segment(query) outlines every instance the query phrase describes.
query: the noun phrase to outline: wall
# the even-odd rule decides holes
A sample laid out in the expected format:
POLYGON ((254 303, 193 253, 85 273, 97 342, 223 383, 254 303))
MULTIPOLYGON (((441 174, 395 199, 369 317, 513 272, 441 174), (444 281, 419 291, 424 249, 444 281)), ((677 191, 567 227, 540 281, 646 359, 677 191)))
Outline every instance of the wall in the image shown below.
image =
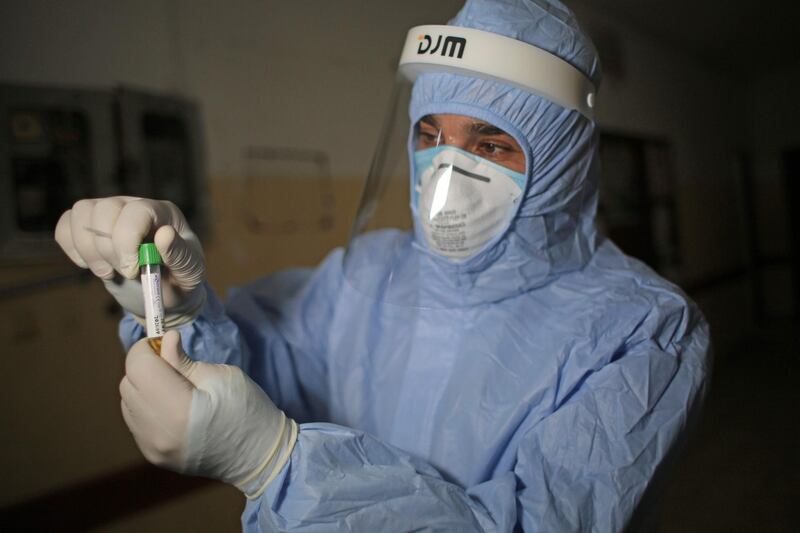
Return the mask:
POLYGON ((410 26, 425 23, 444 23, 460 6, 460 0, 376 2, 307 0, 295 2, 241 0, 223 3, 213 0, 156 0, 117 2, 113 10, 100 0, 63 3, 18 0, 4 3, 3 9, 9 16, 0 17, 0 79, 22 82, 70 85, 111 86, 117 82, 182 93, 201 101, 206 125, 209 174, 214 177, 239 175, 243 171, 242 150, 251 144, 322 149, 330 155, 334 176, 360 176, 366 172, 392 85, 400 46, 410 26))
MULTIPOLYGON (((800 80, 800 65, 791 65, 768 73, 751 82, 748 86, 748 121, 750 136, 750 143, 753 147, 752 170, 753 176, 758 185, 755 200, 755 208, 758 221, 757 236, 760 254, 767 257, 784 258, 790 254, 789 224, 788 215, 789 206, 785 188, 782 161, 783 150, 800 147, 800 103, 796 96, 800 80)), ((778 262, 764 269, 762 277, 765 293, 765 311, 768 318, 783 317, 799 310, 793 309, 791 293, 787 288, 792 285, 790 267, 785 263, 778 262)), ((797 210, 800 206, 792 206, 797 210)))
POLYGON ((729 272, 743 271, 747 264, 747 247, 744 237, 744 204, 734 165, 736 153, 745 147, 749 138, 747 126, 744 122, 746 93, 740 84, 667 45, 641 33, 637 28, 609 17, 591 2, 571 2, 586 32, 595 37, 602 58, 605 52, 603 43, 613 44, 614 60, 622 66, 605 77, 599 94, 598 121, 602 128, 666 140, 672 147, 676 193, 676 203, 682 265, 678 282, 685 286, 706 288, 692 294, 701 306, 711 325, 718 354, 725 354, 752 327, 751 290, 749 280, 737 275, 729 282, 711 287, 706 281, 726 277, 729 272))

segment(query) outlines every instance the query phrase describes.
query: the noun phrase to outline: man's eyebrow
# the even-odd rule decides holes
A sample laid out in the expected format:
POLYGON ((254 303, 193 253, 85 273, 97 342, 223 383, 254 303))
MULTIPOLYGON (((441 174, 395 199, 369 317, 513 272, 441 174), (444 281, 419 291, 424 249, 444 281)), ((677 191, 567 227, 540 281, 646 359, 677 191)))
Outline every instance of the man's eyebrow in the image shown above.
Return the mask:
POLYGON ((431 126, 435 128, 439 128, 438 121, 431 115, 424 115, 420 120, 421 123, 424 123, 431 126))
POLYGON ((470 127, 470 132, 483 135, 508 135, 505 131, 490 124, 482 122, 473 122, 470 127))

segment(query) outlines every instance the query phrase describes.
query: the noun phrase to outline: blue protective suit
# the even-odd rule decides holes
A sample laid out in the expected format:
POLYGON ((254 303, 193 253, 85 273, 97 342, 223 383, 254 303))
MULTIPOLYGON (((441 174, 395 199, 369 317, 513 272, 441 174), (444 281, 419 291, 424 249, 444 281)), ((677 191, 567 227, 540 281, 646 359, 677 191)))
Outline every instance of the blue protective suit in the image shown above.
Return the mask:
MULTIPOLYGON (((447 74, 427 74, 415 84, 410 111, 412 123, 426 113, 462 113, 484 119, 512 133, 526 152, 528 184, 523 199, 510 226, 475 256, 457 264, 431 253, 416 234, 387 231, 363 235, 344 261, 343 250, 334 250, 316 270, 291 270, 234 290, 224 308, 211 293, 201 317, 181 331, 186 352, 199 360, 240 365, 286 413, 302 424, 290 461, 262 497, 248 503, 243 515, 244 529, 255 531, 616 531, 625 527, 700 403, 708 374, 709 329, 695 306, 676 288, 596 234, 594 221, 598 186, 596 126, 577 113, 503 84, 447 74), (386 270, 366 269, 356 284, 346 270, 385 256, 386 270)), ((558 1, 470 1, 451 23, 484 29, 536 44, 564 58, 597 81, 596 53, 567 10, 558 1)), ((142 336, 141 326, 126 317, 120 331, 127 345, 142 336)))

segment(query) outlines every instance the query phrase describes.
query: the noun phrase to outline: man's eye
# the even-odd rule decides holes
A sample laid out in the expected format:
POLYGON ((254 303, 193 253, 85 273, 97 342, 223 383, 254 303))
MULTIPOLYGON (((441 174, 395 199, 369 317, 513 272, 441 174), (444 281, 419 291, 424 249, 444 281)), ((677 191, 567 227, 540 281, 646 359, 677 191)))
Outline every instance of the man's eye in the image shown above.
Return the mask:
POLYGON ((418 135, 418 142, 425 145, 432 145, 437 143, 438 137, 438 132, 432 132, 420 131, 418 135))
POLYGON ((492 142, 485 142, 481 144, 481 150, 485 153, 495 155, 502 153, 508 149, 492 142))

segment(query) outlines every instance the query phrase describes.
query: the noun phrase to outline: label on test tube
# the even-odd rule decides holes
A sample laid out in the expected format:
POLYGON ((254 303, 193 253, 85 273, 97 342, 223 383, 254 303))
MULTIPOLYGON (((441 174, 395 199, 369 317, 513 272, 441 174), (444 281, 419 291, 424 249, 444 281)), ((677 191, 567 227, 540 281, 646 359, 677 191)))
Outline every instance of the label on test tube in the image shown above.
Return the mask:
POLYGON ((147 337, 158 337, 163 336, 165 332, 164 323, 164 311, 161 290, 161 278, 158 265, 150 265, 142 268, 141 281, 144 295, 146 327, 147 333, 147 337))
POLYGON ((145 311, 146 335, 150 338, 163 336, 165 332, 164 321, 164 311, 161 287, 161 280, 160 257, 154 244, 148 243, 140 245, 139 260, 145 311))

